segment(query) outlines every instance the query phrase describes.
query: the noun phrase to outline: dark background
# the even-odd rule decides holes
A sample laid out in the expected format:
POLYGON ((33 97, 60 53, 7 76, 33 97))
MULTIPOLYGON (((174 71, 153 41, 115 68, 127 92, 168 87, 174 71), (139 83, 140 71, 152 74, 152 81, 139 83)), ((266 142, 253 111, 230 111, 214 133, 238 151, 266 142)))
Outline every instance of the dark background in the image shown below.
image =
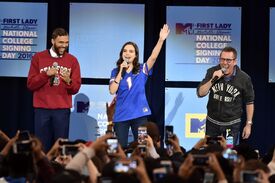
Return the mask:
MULTIPOLYGON (((48 0, 44 1, 16 1, 19 2, 48 2, 48 37, 47 48, 51 48, 50 35, 53 29, 57 27, 63 27, 69 30, 69 2, 75 2, 134 3, 145 3, 145 30, 144 61, 148 58, 158 38, 159 31, 165 21, 167 5, 173 5, 177 6, 181 5, 190 6, 238 6, 242 7, 242 24, 241 47, 241 68, 251 76, 255 91, 255 110, 252 129, 252 134, 247 142, 259 150, 262 155, 275 143, 275 120, 273 120, 275 110, 273 106, 275 105, 275 84, 268 83, 269 36, 269 7, 275 6, 275 1, 259 0, 215 0, 217 1, 209 0, 139 0, 101 1, 97 0, 83 1, 55 0, 48 0)), ((0 129, 6 133, 11 137, 15 134, 16 130, 22 130, 26 129, 33 132, 33 120, 32 93, 26 89, 26 78, 0 77, 0 82, 1 86, 0 93, 1 100, 0 117, 0 129)), ((152 110, 151 120, 156 121, 161 129, 163 129, 164 119, 164 96, 165 86, 173 87, 196 88, 199 82, 165 82, 165 52, 163 48, 158 58, 157 63, 154 68, 154 74, 148 81, 147 86, 148 100, 152 110)), ((108 84, 108 78, 104 79, 84 78, 82 84, 108 84)))

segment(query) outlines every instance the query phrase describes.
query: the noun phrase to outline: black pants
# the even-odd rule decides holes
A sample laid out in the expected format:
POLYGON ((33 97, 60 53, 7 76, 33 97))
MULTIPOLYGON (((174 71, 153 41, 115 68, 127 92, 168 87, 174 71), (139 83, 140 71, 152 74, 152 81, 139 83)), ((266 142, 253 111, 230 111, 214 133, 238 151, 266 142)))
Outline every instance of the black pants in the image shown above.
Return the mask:
POLYGON ((230 129, 230 133, 233 137, 233 144, 234 146, 238 144, 239 142, 240 127, 240 123, 232 124, 233 125, 224 126, 218 125, 211 122, 207 119, 206 122, 206 135, 213 136, 224 136, 226 139, 226 130, 229 129, 230 129))

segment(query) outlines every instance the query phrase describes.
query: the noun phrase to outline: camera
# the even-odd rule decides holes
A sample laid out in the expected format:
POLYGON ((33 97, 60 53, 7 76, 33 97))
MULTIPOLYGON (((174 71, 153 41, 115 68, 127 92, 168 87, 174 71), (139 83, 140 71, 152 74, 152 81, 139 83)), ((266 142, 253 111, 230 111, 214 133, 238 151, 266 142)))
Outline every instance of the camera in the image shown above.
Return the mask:
POLYGON ((193 156, 194 160, 193 161, 193 165, 197 165, 202 166, 208 165, 209 156, 205 155, 198 154, 194 154, 193 156))
POLYGON ((118 139, 114 138, 111 138, 107 139, 108 148, 107 151, 108 154, 112 154, 117 153, 118 149, 118 139))
POLYGON ((249 171, 247 170, 245 171, 246 170, 240 172, 241 176, 240 175, 241 179, 241 182, 244 183, 258 183, 258 181, 259 173, 254 171, 249 171))
POLYGON ((139 144, 143 144, 146 143, 145 139, 147 136, 147 127, 143 126, 140 126, 138 129, 138 142, 139 144))
POLYGON ((137 166, 137 162, 138 161, 129 159, 126 159, 122 160, 117 160, 115 163, 114 167, 114 171, 117 173, 132 173, 133 171, 137 166))
POLYGON ((219 144, 220 146, 220 142, 218 141, 222 140, 221 136, 209 136, 211 137, 207 137, 207 139, 206 144, 210 145, 211 144, 219 144))

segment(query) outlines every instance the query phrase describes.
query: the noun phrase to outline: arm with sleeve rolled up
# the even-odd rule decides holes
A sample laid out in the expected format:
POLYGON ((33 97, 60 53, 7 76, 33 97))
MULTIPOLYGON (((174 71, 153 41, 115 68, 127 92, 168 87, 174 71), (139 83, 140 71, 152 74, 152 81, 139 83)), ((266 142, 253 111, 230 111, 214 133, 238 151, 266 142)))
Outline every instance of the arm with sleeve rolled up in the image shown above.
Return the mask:
POLYGON ((113 136, 109 134, 102 136, 92 143, 89 147, 85 147, 82 151, 78 152, 68 164, 67 163, 66 169, 72 169, 77 171, 80 172, 89 160, 94 156, 96 151, 98 151, 102 149, 105 149, 109 146, 106 144, 106 140, 111 137, 113 136))

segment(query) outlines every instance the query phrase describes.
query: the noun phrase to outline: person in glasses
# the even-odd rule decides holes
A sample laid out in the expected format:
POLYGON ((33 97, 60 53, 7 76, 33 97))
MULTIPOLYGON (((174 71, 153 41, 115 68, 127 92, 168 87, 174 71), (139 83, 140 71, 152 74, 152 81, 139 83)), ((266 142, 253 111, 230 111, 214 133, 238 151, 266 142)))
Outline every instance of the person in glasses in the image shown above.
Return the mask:
POLYGON ((219 136, 223 135, 225 137, 230 134, 233 138, 233 145, 238 144, 241 125, 241 118, 243 110, 243 104, 245 104, 246 110, 246 121, 242 133, 242 139, 248 139, 251 133, 252 121, 254 110, 254 91, 250 76, 240 69, 237 65, 237 52, 235 48, 231 47, 226 47, 220 52, 219 64, 215 66, 208 69, 205 77, 197 87, 197 93, 198 97, 205 97, 209 92, 209 97, 207 106, 206 129, 206 135, 213 136, 219 136))

